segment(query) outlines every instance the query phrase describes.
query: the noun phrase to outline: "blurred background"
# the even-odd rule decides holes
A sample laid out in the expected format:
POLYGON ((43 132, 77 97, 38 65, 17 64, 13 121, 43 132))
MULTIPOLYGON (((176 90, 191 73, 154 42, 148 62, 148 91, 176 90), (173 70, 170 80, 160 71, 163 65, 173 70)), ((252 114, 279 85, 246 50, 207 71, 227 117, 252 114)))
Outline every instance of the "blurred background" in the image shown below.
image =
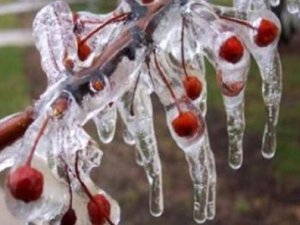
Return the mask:
MULTIPOLYGON (((283 94, 280 117, 278 127, 278 150, 274 159, 270 160, 263 159, 260 152, 261 140, 265 118, 265 114, 261 94, 261 82, 256 64, 252 63, 246 95, 246 117, 247 123, 244 144, 245 157, 243 167, 237 171, 230 169, 227 163, 227 147, 226 120, 222 100, 215 83, 215 72, 209 64, 207 75, 208 83, 208 111, 207 118, 212 147, 216 157, 218 178, 217 193, 217 214, 215 220, 206 223, 212 225, 300 225, 300 219, 300 88, 300 33, 297 32, 300 21, 296 16, 289 16, 282 5, 274 10, 281 18, 283 25, 283 33, 279 48, 281 53, 284 74, 283 79, 283 94)), ((106 145, 99 143, 104 152, 101 168, 93 173, 94 180, 119 202, 122 210, 121 224, 138 225, 143 224, 148 225, 181 225, 196 224, 192 218, 192 204, 193 200, 192 187, 187 166, 184 155, 171 139, 167 127, 162 125, 165 121, 164 110, 154 95, 155 125, 160 128, 156 131, 163 168, 165 210, 163 215, 159 218, 155 218, 150 215, 148 207, 148 186, 144 170, 135 163, 135 156, 134 149, 124 144, 120 133, 117 132, 116 137, 112 144, 106 145)), ((41 69, 38 51, 33 46, 31 36, 31 23, 37 10, 48 1, 44 0, 0 0, 0 118, 23 109, 41 94, 46 85, 45 75, 41 69)), ((71 1, 73 10, 87 10, 100 13, 108 12, 115 7, 117 1, 97 0, 77 0, 71 1)), ((23 223, 16 220, 6 211, 2 193, 0 190, 0 224, 18 225, 23 223)), ((89 126, 90 133, 96 138, 94 127, 89 126)), ((232 1, 224 0, 218 2, 225 5, 232 1)), ((3 174, 0 187, 4 185, 3 174)), ((118 121, 118 129, 123 126, 118 121)))

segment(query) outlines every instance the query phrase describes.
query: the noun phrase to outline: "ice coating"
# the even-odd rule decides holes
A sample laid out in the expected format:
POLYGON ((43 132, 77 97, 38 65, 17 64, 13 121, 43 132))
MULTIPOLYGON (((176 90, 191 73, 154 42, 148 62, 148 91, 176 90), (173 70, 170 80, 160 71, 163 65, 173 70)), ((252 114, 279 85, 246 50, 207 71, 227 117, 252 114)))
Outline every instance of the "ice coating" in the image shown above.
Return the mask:
MULTIPOLYGON (((266 107, 267 115, 267 119, 263 136, 262 147, 262 153, 265 158, 271 158, 275 155, 276 147, 276 127, 278 120, 282 91, 282 72, 281 61, 277 49, 277 45, 279 38, 279 34, 276 39, 272 44, 268 46, 263 50, 258 49, 258 50, 252 53, 256 60, 259 67, 263 83, 262 88, 262 93, 264 102, 266 107)), ((266 17, 275 23, 278 28, 280 33, 280 23, 273 13, 268 13, 266 17)))
MULTIPOLYGON (((177 74, 181 79, 185 79, 187 75, 196 77, 201 81, 202 89, 200 96, 192 102, 198 107, 198 109, 204 118, 206 114, 206 106, 207 94, 205 76, 205 68, 203 60, 203 56, 196 51, 197 47, 197 43, 193 41, 190 27, 187 20, 186 22, 183 14, 182 21, 182 26, 170 32, 168 36, 161 45, 166 53, 165 58, 167 62, 172 69, 172 72, 177 74), (186 64, 186 69, 188 74, 185 74, 182 64, 186 64), (182 48, 184 51, 184 55, 181 54, 182 48)), ((215 215, 215 203, 216 173, 214 157, 210 147, 208 134, 205 126, 203 141, 196 145, 191 149, 187 147, 183 149, 186 153, 186 157, 190 167, 190 172, 194 185, 194 220, 200 223, 213 219, 215 215)))
POLYGON ((202 223, 206 221, 207 217, 208 195, 208 168, 206 147, 204 143, 204 136, 205 123, 203 119, 201 111, 186 98, 184 93, 179 92, 179 87, 180 83, 174 76, 172 80, 163 81, 161 73, 165 73, 170 76, 175 73, 167 66, 167 62, 162 57, 166 52, 161 51, 156 55, 156 52, 153 57, 154 65, 151 65, 151 73, 154 80, 154 85, 155 93, 159 96, 160 100, 165 107, 167 118, 167 124, 174 139, 177 144, 184 152, 190 168, 190 172, 194 187, 194 217, 195 221, 202 223), (192 112, 199 117, 198 131, 190 137, 179 137, 174 129, 172 124, 175 118, 184 112, 192 112), (171 99, 166 99, 166 95, 168 95, 170 91, 170 86, 174 92, 172 95, 171 99), (155 59, 159 56, 159 60, 155 59), (181 98, 177 98, 177 96, 181 96, 181 98), (157 65, 159 61, 160 65, 157 65))
POLYGON ((217 73, 217 82, 223 96, 227 117, 227 125, 229 144, 229 165, 233 168, 237 169, 242 165, 243 155, 243 147, 242 143, 245 125, 244 112, 244 87, 246 83, 250 61, 249 53, 244 46, 242 58, 233 64, 221 58, 220 55, 221 48, 224 43, 231 38, 237 37, 237 35, 227 31, 231 29, 226 24, 221 22, 215 14, 207 11, 207 9, 191 4, 190 8, 193 10, 194 16, 190 18, 193 20, 203 20, 208 17, 210 18, 209 23, 216 27, 212 30, 209 26, 205 27, 202 27, 201 23, 195 23, 191 29, 198 37, 204 36, 203 33, 204 32, 212 36, 205 35, 205 39, 210 39, 210 43, 204 42, 200 42, 199 54, 204 51, 211 63, 215 66, 217 73))
POLYGON ((43 8, 37 15, 33 23, 33 35, 37 49, 40 51, 41 59, 41 63, 44 70, 48 78, 48 82, 49 86, 66 77, 67 73, 65 65, 64 66, 65 59, 74 60, 77 58, 77 48, 76 43, 75 36, 72 31, 73 25, 72 14, 71 10, 67 4, 61 1, 56 1, 43 8))
MULTIPOLYGON (((22 138, 11 144, 7 147, 1 150, 0 159, 0 171, 2 171, 14 165, 18 158, 18 154, 17 153, 19 150, 23 140, 22 141, 22 138)), ((2 119, 1 119, 0 123, 3 123, 7 121, 16 116, 20 115, 20 113, 16 113, 14 114, 6 117, 2 119)))
MULTIPOLYGON (((34 106, 37 115, 33 124, 28 127, 24 137, 0 151, 0 170, 23 163, 44 121, 48 118, 49 122, 38 143, 33 162, 33 166, 41 171, 47 180, 45 189, 40 199, 27 205, 22 204, 7 193, 8 206, 14 215, 28 222, 59 224, 62 217, 68 208, 69 197, 66 179, 66 172, 70 175, 74 199, 74 206, 79 224, 90 224, 86 206, 90 198, 78 180, 74 165, 76 156, 80 150, 79 170, 82 180, 93 195, 100 194, 106 197, 111 205, 111 213, 110 218, 115 225, 120 222, 120 210, 116 201, 90 179, 90 169, 100 166, 102 152, 82 126, 88 121, 93 120, 96 126, 99 138, 104 144, 113 141, 118 110, 124 125, 124 141, 130 145, 134 145, 137 163, 144 167, 150 187, 150 211, 153 216, 159 216, 163 213, 162 172, 153 123, 153 112, 150 94, 155 93, 165 108, 167 119, 166 125, 169 129, 172 137, 185 154, 194 188, 194 218, 197 223, 202 223, 215 217, 216 209, 216 172, 214 155, 210 146, 208 131, 205 120, 207 109, 207 88, 204 63, 205 57, 214 66, 216 73, 216 81, 222 94, 227 117, 227 127, 229 143, 229 165, 236 170, 242 165, 243 155, 242 147, 245 126, 244 109, 244 98, 251 53, 258 64, 262 79, 262 92, 267 112, 267 120, 264 131, 262 152, 264 157, 270 158, 274 155, 276 147, 276 127, 278 119, 282 85, 281 64, 277 50, 280 28, 279 20, 267 7, 279 5, 279 0, 233 0, 234 7, 223 7, 203 1, 158 0, 151 3, 129 0, 123 0, 117 9, 107 14, 100 15, 87 12, 72 12, 68 5, 61 1, 54 1, 40 11, 34 20, 33 33, 37 47, 41 55, 41 63, 48 79, 48 87, 34 106), (272 40, 259 34, 261 25, 270 25, 276 35, 272 40), (190 96, 185 82, 190 78, 197 81, 195 95, 190 96)), ((289 10, 297 13, 300 1, 289 1, 289 10)), ((5 124, 8 118, 4 118, 0 123, 5 124)))
MULTIPOLYGON (((49 221, 57 216, 59 216, 63 208, 65 200, 64 189, 64 185, 59 184, 59 183, 52 174, 48 167, 47 162, 47 158, 42 154, 33 158, 32 166, 42 172, 44 177, 44 184, 45 184, 43 193, 42 198, 34 202, 28 203, 14 199, 10 193, 10 191, 6 189, 6 199, 7 205, 10 210, 13 214, 15 216, 26 221, 49 221)), ((39 118, 31 125, 23 137, 26 138, 22 141, 20 154, 18 159, 14 165, 10 172, 14 171, 17 167, 24 164, 28 156, 33 143, 36 138, 37 131, 45 118, 45 114, 39 118)), ((41 142, 38 144, 37 148, 45 148, 49 147, 49 142, 45 139, 42 138, 41 142)))
POLYGON ((248 27, 233 21, 234 28, 242 34, 241 37, 252 55, 255 59, 259 67, 262 80, 262 92, 267 112, 267 120, 263 137, 262 155, 268 159, 274 156, 276 148, 276 126, 278 118, 280 103, 282 88, 282 70, 280 61, 277 50, 277 46, 280 30, 280 23, 274 14, 267 9, 267 5, 262 1, 255 1, 253 7, 261 10, 258 12, 254 11, 250 11, 246 17, 229 8, 221 8, 219 14, 227 16, 232 15, 236 16, 237 19, 242 20, 248 19, 252 27, 258 26, 263 19, 267 19, 273 23, 278 27, 278 34, 273 42, 264 47, 258 46, 254 41, 257 33, 248 27))

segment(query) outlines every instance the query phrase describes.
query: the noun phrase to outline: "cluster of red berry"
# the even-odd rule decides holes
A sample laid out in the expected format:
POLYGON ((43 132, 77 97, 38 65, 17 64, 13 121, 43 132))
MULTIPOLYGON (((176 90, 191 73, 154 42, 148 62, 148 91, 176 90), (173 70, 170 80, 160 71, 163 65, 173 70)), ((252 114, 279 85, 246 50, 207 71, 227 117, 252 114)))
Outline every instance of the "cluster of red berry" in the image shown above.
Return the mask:
MULTIPOLYGON (((185 112, 180 112, 178 116, 172 121, 172 125, 177 135, 181 137, 189 137, 194 135, 197 131, 201 123, 196 115, 191 111, 185 112)), ((267 19, 261 19, 260 23, 258 27, 253 27, 249 25, 250 28, 256 31, 256 33, 253 39, 256 45, 260 47, 265 47, 269 45, 274 42, 277 37, 278 39, 279 32, 278 27, 271 21, 267 19)), ((244 54, 244 45, 240 39, 236 36, 231 36, 222 43, 219 50, 219 54, 220 58, 232 64, 238 63, 242 58, 244 54)), ((183 84, 187 95, 192 101, 200 97, 202 89, 202 85, 200 81, 197 77, 187 75, 186 69, 184 69, 186 76, 184 81, 183 79, 183 84)), ((228 96, 235 96, 239 94, 244 87, 244 83, 239 82, 228 84, 224 83, 222 80, 221 74, 217 74, 217 82, 221 89, 224 94, 228 96)), ((242 24, 247 23, 237 20, 233 21, 242 24)), ((183 61, 183 65, 185 68, 185 64, 183 61)), ((223 17, 224 19, 228 18, 223 17)))
MULTIPOLYGON (((42 198, 44 183, 44 178, 42 173, 31 166, 33 156, 39 141, 45 131, 50 120, 62 118, 69 105, 69 99, 65 96, 61 96, 52 105, 52 114, 47 116, 40 129, 25 164, 15 168, 9 174, 7 180, 7 186, 11 194, 16 200, 28 203, 36 201, 42 198)), ((165 73, 160 64, 156 54, 155 47, 151 52, 157 72, 161 79, 165 84, 173 99, 178 111, 177 115, 172 119, 171 124, 172 128, 178 137, 187 139, 191 138, 197 134, 203 134, 205 125, 203 118, 191 110, 183 110, 169 82, 165 73)), ((75 163, 75 175, 85 193, 89 199, 86 207, 89 215, 90 222, 94 225, 102 225, 106 222, 112 225, 114 223, 110 220, 111 206, 109 201, 104 194, 99 194, 93 195, 89 190, 80 177, 80 172, 78 163, 79 159, 79 154, 77 151, 75 163)), ((124 22, 130 17, 130 13, 119 14, 97 25, 90 33, 83 37, 80 33, 76 33, 76 26, 82 26, 92 21, 81 21, 75 12, 73 15, 74 29, 77 42, 77 56, 81 61, 85 61, 92 54, 92 48, 89 44, 90 39, 97 33, 105 27, 118 22, 124 22)), ((270 20, 262 17, 256 27, 247 22, 223 16, 219 18, 245 26, 254 31, 253 42, 259 47, 266 47, 273 43, 278 37, 279 33, 279 29, 275 23, 270 20)), ((183 15, 181 46, 181 62, 184 75, 181 84, 185 91, 185 95, 189 100, 194 101, 200 98, 203 91, 204 86, 198 77, 189 74, 186 64, 184 50, 184 37, 185 19, 183 15)), ((220 46, 217 55, 228 64, 238 64, 242 59, 245 53, 245 48, 243 43, 237 36, 233 35, 224 40, 220 46)), ((72 187, 69 174, 71 170, 65 162, 66 167, 65 171, 69 188, 70 200, 68 209, 62 217, 61 225, 74 225, 77 219, 75 211, 72 207, 72 187)), ((245 84, 241 82, 232 83, 228 84, 223 81, 222 74, 217 73, 217 82, 221 89, 224 95, 231 97, 239 94, 244 88, 245 84)), ((104 89, 104 85, 102 81, 98 79, 89 80, 90 84, 90 89, 94 92, 99 92, 104 89)), ((15 137, 18 138, 23 135, 26 129, 22 129, 19 124, 11 129, 15 137)), ((13 141, 9 135, 1 140, 0 145, 1 149, 13 141)), ((66 57, 63 62, 66 68, 71 69, 75 64, 66 57)), ((17 117, 29 126, 32 122, 32 116, 24 118, 17 117)), ((142 4, 150 4, 154 2, 153 0, 143 0, 142 4)))

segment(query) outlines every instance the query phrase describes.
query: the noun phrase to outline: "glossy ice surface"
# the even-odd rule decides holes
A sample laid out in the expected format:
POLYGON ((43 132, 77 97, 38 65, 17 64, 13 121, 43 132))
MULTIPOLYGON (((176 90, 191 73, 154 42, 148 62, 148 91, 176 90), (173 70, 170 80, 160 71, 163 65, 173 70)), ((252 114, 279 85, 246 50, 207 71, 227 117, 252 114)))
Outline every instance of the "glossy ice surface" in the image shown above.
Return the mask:
MULTIPOLYGON (((167 119, 166 123, 174 140, 186 155, 194 190, 194 220, 200 224, 215 217, 216 179, 215 162, 205 121, 206 111, 207 90, 204 58, 208 59, 216 69, 216 81, 222 94, 227 115, 227 126, 229 142, 228 165, 237 170, 243 163, 243 138, 245 126, 244 109, 245 105, 244 96, 250 62, 250 54, 254 57, 259 67, 262 80, 262 94, 266 106, 267 116, 262 144, 262 155, 266 158, 274 157, 276 147, 276 126, 278 118, 282 86, 281 79, 282 75, 280 59, 277 50, 277 45, 280 33, 280 24, 277 18, 269 9, 269 5, 277 5, 280 1, 252 0, 235 0, 232 7, 223 7, 199 0, 162 0, 138 2, 134 0, 123 0, 117 9, 107 15, 98 15, 87 12, 73 12, 64 1, 54 1, 39 11, 33 23, 33 34, 36 46, 40 53, 42 67, 48 79, 48 87, 34 105, 36 118, 27 130, 23 137, 0 152, 0 169, 23 165, 45 117, 51 119, 38 143, 32 165, 43 173, 45 182, 44 190, 41 198, 28 204, 17 200, 7 191, 7 204, 13 215, 28 222, 58 224, 68 209, 69 195, 66 179, 66 172, 70 174, 78 225, 91 224, 86 207, 89 199, 75 175, 75 153, 81 151, 79 168, 83 181, 91 193, 105 195, 111 207, 109 218, 116 225, 120 220, 120 210, 117 202, 91 180, 89 174, 92 168, 100 166, 102 152, 89 135, 84 131, 83 126, 90 119, 96 124, 100 141, 107 144, 113 140, 118 112, 124 125, 124 140, 127 144, 135 146, 138 164, 144 167, 150 187, 150 211, 153 216, 161 216, 164 208, 163 200, 161 164, 153 122, 153 110, 150 96, 153 92, 158 96, 165 109, 167 119)), ((299 2, 290 0, 288 7, 291 12, 298 12, 299 2)), ((4 118, 0 123, 4 123, 10 118, 4 118)))

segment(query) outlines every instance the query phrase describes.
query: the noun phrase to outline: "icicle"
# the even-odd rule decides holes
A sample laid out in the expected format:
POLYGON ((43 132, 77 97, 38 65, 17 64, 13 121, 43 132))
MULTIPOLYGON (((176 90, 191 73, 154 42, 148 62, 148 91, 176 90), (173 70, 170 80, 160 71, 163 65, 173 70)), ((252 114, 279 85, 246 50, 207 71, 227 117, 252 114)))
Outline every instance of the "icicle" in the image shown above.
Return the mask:
POLYGON ((279 55, 275 53, 274 55, 270 56, 269 61, 265 60, 261 63, 258 62, 260 68, 263 81, 263 86, 262 90, 263 94, 263 98, 266 106, 267 114, 267 121, 265 127, 263 138, 262 153, 265 158, 271 158, 274 156, 276 148, 276 127, 278 120, 280 104, 282 87, 282 70, 279 55))
MULTIPOLYGON (((244 104, 242 99, 237 105, 231 106, 230 107, 230 102, 233 102, 233 100, 225 96, 224 99, 227 115, 227 128, 228 132, 229 150, 229 154, 228 158, 230 166, 234 169, 238 169, 242 165, 243 157, 243 138, 245 126, 244 109, 244 104)), ((244 99, 244 94, 241 94, 240 98, 244 99)))
MULTIPOLYGON (((262 93, 267 113, 267 120, 264 131, 262 149, 262 153, 265 158, 271 158, 274 156, 276 149, 276 127, 278 120, 279 111, 282 91, 282 70, 280 58, 276 48, 279 38, 280 30, 281 28, 280 23, 276 16, 272 12, 268 11, 262 12, 263 18, 267 18, 275 24, 278 30, 276 38, 272 43, 265 47, 260 47, 253 43, 253 38, 251 38, 252 42, 248 42, 249 48, 255 59, 259 67, 262 80, 262 93)), ((252 21, 255 21, 254 24, 261 19, 256 19, 260 15, 253 15, 252 21)))
MULTIPOLYGON (((202 85, 202 92, 199 98, 194 101, 195 104, 199 106, 199 109, 202 113, 203 118, 207 117, 206 116, 207 110, 207 83, 205 77, 205 67, 204 56, 200 52, 196 50, 200 46, 192 40, 192 30, 188 25, 188 32, 187 37, 188 43, 184 45, 188 47, 188 51, 184 50, 191 54, 185 58, 191 57, 191 61, 189 64, 192 69, 191 74, 195 75, 201 81, 202 85)), ((204 141, 203 148, 206 153, 208 162, 208 184, 207 215, 207 219, 210 220, 214 219, 216 212, 216 168, 214 155, 210 146, 210 142, 207 127, 205 127, 204 141)))
POLYGON ((108 105, 93 118, 95 124, 97 129, 99 139, 104 143, 108 143, 112 141, 114 137, 116 126, 117 112, 115 104, 111 104, 113 105, 108 105))
MULTIPOLYGON (((276 47, 278 42, 280 31, 280 22, 272 12, 267 9, 267 5, 262 3, 262 1, 257 0, 253 6, 260 10, 258 14, 256 11, 249 11, 248 18, 250 22, 245 24, 240 24, 239 22, 233 23, 233 27, 238 31, 243 34, 242 36, 245 43, 257 62, 263 82, 262 90, 263 96, 267 111, 267 120, 264 133, 262 151, 263 156, 270 159, 275 154, 276 144, 276 138, 275 129, 278 118, 282 87, 281 77, 282 77, 281 65, 276 47), (259 36, 264 34, 258 34, 259 31, 254 31, 250 26, 257 27, 263 22, 267 23, 273 30, 273 35, 270 40, 261 40, 259 36)), ((245 19, 239 17, 236 19, 245 19)))
POLYGON ((246 83, 250 61, 249 53, 238 38, 236 34, 226 31, 230 29, 225 29, 227 23, 222 23, 217 17, 217 16, 199 7, 190 5, 195 15, 189 19, 194 20, 205 20, 209 13, 211 17, 209 22, 210 26, 205 27, 199 22, 193 25, 192 29, 196 36, 204 40, 198 43, 203 51, 215 67, 217 72, 217 79, 218 85, 223 95, 224 103, 227 115, 229 146, 229 163, 231 167, 237 169, 242 165, 243 156, 242 143, 245 123, 244 114, 244 88, 246 83), (228 49, 226 45, 232 42, 241 47, 235 47, 234 51, 236 55, 234 56, 227 54, 228 49), (204 32, 211 36, 209 37, 202 37, 204 32))
POLYGON ((154 81, 154 89, 156 93, 165 107, 167 116, 167 123, 173 138, 177 144, 185 153, 190 166, 191 175, 194 185, 194 219, 199 223, 204 223, 207 219, 208 189, 208 170, 207 159, 204 142, 204 135, 205 123, 199 110, 190 100, 185 97, 178 99, 177 96, 185 96, 185 93, 182 93, 183 90, 178 88, 182 85, 178 80, 179 79, 174 72, 171 65, 165 60, 163 51, 159 51, 158 54, 154 53, 153 59, 154 63, 151 67, 151 71, 154 81), (186 129, 185 127, 181 130, 180 119, 182 116, 189 124, 193 120, 193 124, 186 129), (167 74, 169 79, 164 76, 167 74))
POLYGON ((125 92, 120 98, 117 102, 117 105, 118 111, 123 122, 123 139, 126 144, 130 145, 134 145, 135 143, 135 136, 133 131, 128 127, 128 123, 130 122, 131 118, 131 106, 133 101, 134 91, 134 81, 131 82, 133 83, 129 86, 132 86, 132 88, 125 92))
POLYGON ((140 110, 135 112, 137 114, 134 122, 136 139, 136 146, 138 153, 141 157, 141 162, 144 167, 147 174, 148 180, 150 184, 150 206, 151 214, 155 216, 160 216, 163 211, 162 181, 161 165, 158 153, 156 139, 153 126, 152 107, 151 100, 149 94, 142 91, 140 91, 136 97, 140 99, 135 101, 137 105, 136 104, 135 110, 140 110))
POLYGON ((207 219, 210 220, 214 219, 216 212, 216 183, 217 178, 216 171, 215 158, 210 146, 209 139, 207 131, 206 130, 204 142, 205 142, 205 150, 207 155, 208 161, 208 193, 207 212, 207 219))
POLYGON ((151 89, 144 83, 140 76, 149 76, 146 74, 141 73, 135 81, 133 90, 126 93, 122 98, 122 102, 119 101, 118 108, 126 126, 135 139, 134 141, 136 145, 136 158, 138 164, 144 166, 150 186, 150 211, 153 216, 160 216, 163 211, 162 177, 160 158, 159 158, 153 124, 152 109, 152 105, 150 97, 151 89))
POLYGON ((207 153, 204 148, 198 146, 194 147, 186 150, 186 157, 190 168, 190 172, 194 186, 194 218, 196 222, 201 223, 205 222, 207 218, 208 190, 208 176, 207 157, 207 153))

